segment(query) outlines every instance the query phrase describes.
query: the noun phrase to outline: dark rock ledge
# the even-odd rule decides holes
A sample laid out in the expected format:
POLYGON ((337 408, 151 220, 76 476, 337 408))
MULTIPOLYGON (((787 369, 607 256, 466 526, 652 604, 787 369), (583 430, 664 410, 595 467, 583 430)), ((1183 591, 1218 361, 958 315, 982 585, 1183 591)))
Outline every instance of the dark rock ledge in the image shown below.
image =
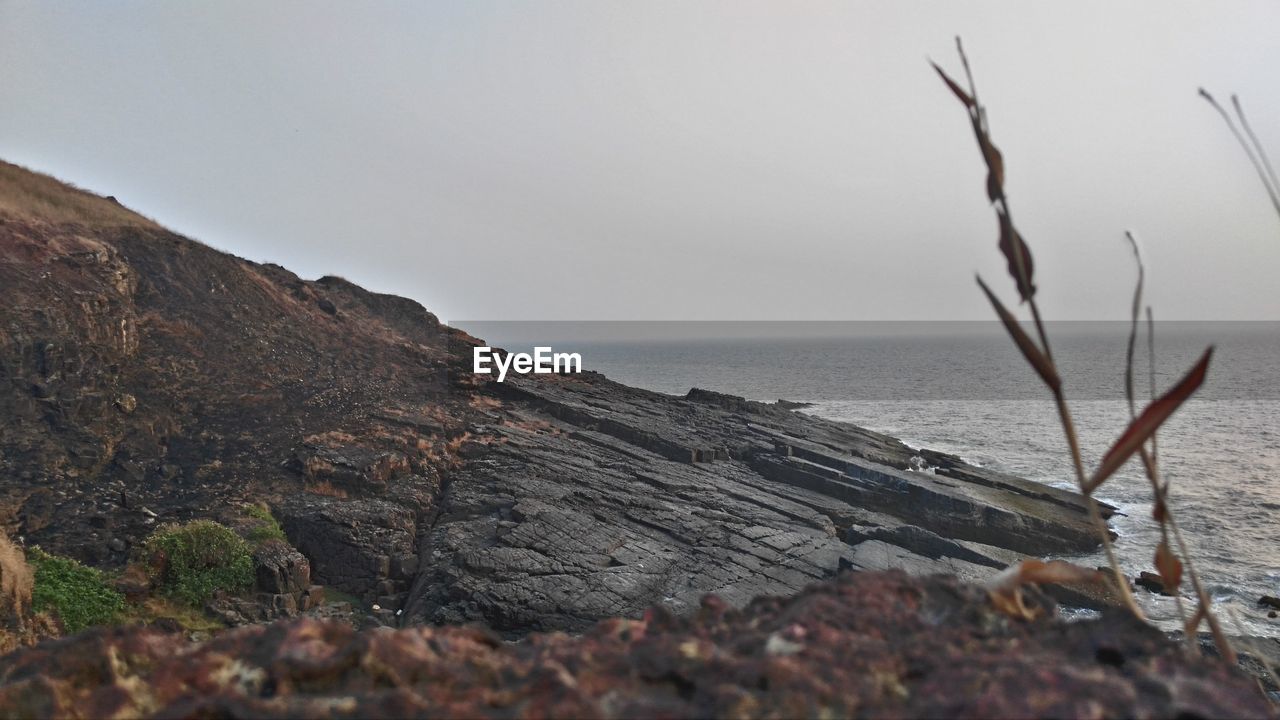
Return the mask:
MULTIPOLYGON (((976 581, 1026 556, 1075 553, 1096 548, 1097 538, 1078 495, 966 465, 952 456, 928 453, 933 472, 909 471, 918 453, 890 436, 702 389, 677 398, 627 387, 590 373, 585 375, 516 379, 478 389, 497 396, 484 421, 473 425, 461 450, 467 463, 452 476, 438 514, 420 535, 418 574, 404 605, 403 624, 481 622, 511 637, 533 630, 580 630, 605 617, 637 617, 647 605, 661 604, 677 613, 690 612, 707 592, 740 607, 755 596, 793 593, 846 567, 866 570, 904 568, 919 574, 948 573, 976 581)), ((1069 600, 1096 608, 1111 603, 1109 596, 1075 594, 1069 600)))
POLYGON ((890 573, 848 573, 788 598, 759 598, 740 611, 713 597, 684 619, 655 607, 636 620, 613 619, 594 625, 578 638, 562 634, 534 635, 514 645, 475 627, 416 628, 358 632, 343 624, 298 620, 233 630, 194 647, 178 635, 134 628, 97 630, 9 655, 0 667, 0 706, 16 716, 305 717, 931 717, 1275 717, 1252 679, 1214 659, 1187 656, 1158 631, 1122 613, 1106 613, 1098 620, 1066 624, 1054 620, 1014 621, 992 611, 984 591, 943 577, 919 578, 890 573))

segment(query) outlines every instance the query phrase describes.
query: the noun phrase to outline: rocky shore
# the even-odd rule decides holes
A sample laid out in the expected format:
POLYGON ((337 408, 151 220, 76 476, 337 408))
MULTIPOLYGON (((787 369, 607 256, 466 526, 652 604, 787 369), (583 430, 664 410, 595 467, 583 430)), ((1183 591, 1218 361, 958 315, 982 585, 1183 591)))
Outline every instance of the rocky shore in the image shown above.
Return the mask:
POLYGON ((602 618, 637 615, 653 603, 686 613, 709 591, 738 606, 759 595, 793 593, 845 566, 860 569, 895 567, 979 578, 1019 557, 1087 551, 1097 543, 1078 496, 979 468, 940 453, 914 450, 889 437, 788 409, 698 389, 680 399, 624 386, 592 373, 495 381, 469 372, 470 350, 479 341, 443 325, 414 301, 369 292, 336 277, 305 282, 282 268, 234 258, 145 222, 101 227, 11 216, 0 218, 0 285, 6 288, 0 398, 0 524, 24 541, 105 568, 122 566, 142 539, 161 523, 207 516, 235 527, 245 503, 266 503, 311 566, 312 581, 384 608, 389 623, 480 621, 511 636, 537 630, 579 630, 602 618))
POLYGON ((459 452, 465 458, 419 544, 419 573, 404 603, 407 622, 481 622, 505 634, 534 630, 578 630, 605 617, 637 615, 650 604, 663 604, 679 614, 690 611, 707 592, 738 606, 757 596, 794 593, 844 567, 855 569, 905 568, 921 574, 944 572, 971 579, 984 578, 1022 557, 1086 551, 1097 545, 1079 496, 966 465, 954 457, 912 449, 891 438, 855 427, 700 389, 680 399, 620 385, 586 373, 535 380, 519 379, 476 388, 495 400, 471 426, 459 452))
MULTIPOLYGON (((286 538, 254 553, 255 592, 209 606, 227 625, 255 625, 192 647, 184 637, 139 628, 102 630, 16 653, 0 672, 0 704, 60 714, 77 705, 125 713, 358 716, 369 712, 454 714, 627 714, 782 713, 799 709, 961 715, 972 712, 1168 714, 1259 714, 1228 669, 1184 658, 1141 626, 1125 625, 1113 655, 1096 644, 1125 621, 1105 618, 1100 625, 992 624, 980 592, 957 582, 982 580, 1020 558, 1087 552, 1098 543, 1080 497, 774 403, 760 403, 697 388, 678 398, 624 386, 594 373, 494 380, 470 373, 471 336, 444 325, 414 301, 373 293, 335 276, 308 282, 277 266, 235 258, 158 227, 112 203, 109 223, 0 213, 0 418, 0 525, 11 537, 110 571, 135 561, 141 541, 163 523, 205 518, 247 528, 244 507, 267 506, 286 538), (287 625, 257 624, 316 608, 326 592, 344 594, 374 624, 405 629, 364 633, 307 619, 287 625), (872 573, 892 568, 953 578, 922 580, 872 573), (1031 678, 1046 694, 1015 697, 1010 688, 1031 678), (982 671, 995 683, 992 696, 970 684, 982 671), (451 689, 438 696, 419 687, 434 677, 451 689), (547 632, 515 647, 499 642, 547 632)), ((1099 609, 1114 604, 1107 591, 1047 587, 1060 601, 1099 609)), ((112 202, 64 186, 76 207, 112 202)))

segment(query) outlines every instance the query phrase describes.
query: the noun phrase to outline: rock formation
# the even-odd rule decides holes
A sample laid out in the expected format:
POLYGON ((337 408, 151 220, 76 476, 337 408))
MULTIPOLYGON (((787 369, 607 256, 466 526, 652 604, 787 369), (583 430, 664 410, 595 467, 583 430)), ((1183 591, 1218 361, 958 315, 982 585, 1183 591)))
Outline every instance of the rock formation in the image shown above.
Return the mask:
MULTIPOLYGON (((99 630, 10 656, 0 673, 0 706, 48 712, 295 715, 438 714, 778 714, 857 713, 1257 714, 1259 705, 1224 667, 1183 659, 1151 630, 1111 616, 1097 623, 1018 625, 994 617, 978 591, 949 580, 866 573, 831 581, 839 568, 872 571, 896 567, 976 581, 1023 557, 1089 551, 1098 542, 1078 495, 977 467, 858 427, 808 416, 783 403, 759 403, 698 388, 676 398, 624 386, 593 373, 493 380, 470 373, 471 336, 443 325, 416 302, 369 292, 335 276, 308 282, 279 267, 236 258, 155 226, 120 205, 7 165, 0 167, 0 191, 37 184, 61 211, 54 218, 6 201, 0 209, 0 526, 24 541, 104 567, 119 567, 158 523, 208 517, 238 528, 246 504, 267 504, 288 538, 258 548, 256 596, 216 601, 210 609, 230 624, 259 623, 315 605, 327 587, 355 596, 397 631, 366 632, 310 621, 249 627, 191 648, 179 637, 135 629, 99 630), (491 631, 425 626, 480 622, 491 631), (512 647, 498 641, 549 631, 512 647)), ((1058 588, 1065 602, 1105 608, 1108 596, 1058 588)))
MULTIPOLYGON (((583 628, 604 617, 637 615, 653 603, 688 612, 707 591, 740 605, 756 595, 791 593, 833 574, 843 559, 854 568, 905 566, 977 577, 1024 554, 1067 553, 1092 548, 1096 541, 1076 495, 966 465, 953 457, 909 448, 890 437, 767 404, 696 389, 683 399, 630 388, 594 374, 509 379, 501 384, 468 372, 473 337, 447 327, 413 301, 371 293, 337 277, 305 282, 282 268, 235 258, 148 223, 84 224, 9 213, 0 216, 0 285, 6 289, 0 399, 0 523, 25 540, 100 566, 118 566, 158 523, 206 516, 232 524, 243 503, 266 502, 309 562, 314 581, 397 611, 405 622, 482 621, 504 633, 583 628), (920 546, 921 532, 953 541, 920 546)), ((68 188, 78 203, 108 202, 68 188)), ((102 212, 127 213, 114 203, 102 212)))

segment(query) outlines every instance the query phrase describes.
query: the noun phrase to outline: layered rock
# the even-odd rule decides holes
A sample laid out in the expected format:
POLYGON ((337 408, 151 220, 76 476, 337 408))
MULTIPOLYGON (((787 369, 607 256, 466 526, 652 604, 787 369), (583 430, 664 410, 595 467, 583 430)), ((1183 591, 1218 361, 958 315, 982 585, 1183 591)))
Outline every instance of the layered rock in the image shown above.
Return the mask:
MULTIPOLYGON (((489 407, 488 422, 470 427, 465 466, 453 473, 439 514, 421 538, 419 574, 408 599, 404 623, 481 621, 504 633, 519 634, 530 629, 580 629, 603 617, 636 615, 648 604, 661 603, 678 613, 689 611, 709 591, 739 605, 760 594, 786 594, 833 575, 842 562, 853 569, 911 568, 923 573, 952 572, 974 581, 1028 555, 1071 553, 1094 548, 1098 540, 1079 496, 948 460, 931 473, 908 470, 919 453, 886 435, 700 389, 680 399, 623 386, 591 374, 512 380, 479 388, 504 400, 489 407)), ((1089 606, 1106 605, 1110 597, 1085 597, 1089 606)))

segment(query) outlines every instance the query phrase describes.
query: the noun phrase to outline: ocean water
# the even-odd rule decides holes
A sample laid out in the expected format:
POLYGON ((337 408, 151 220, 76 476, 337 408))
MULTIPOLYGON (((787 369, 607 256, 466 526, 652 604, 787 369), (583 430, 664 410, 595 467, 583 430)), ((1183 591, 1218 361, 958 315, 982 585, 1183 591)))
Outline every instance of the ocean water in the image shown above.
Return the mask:
MULTIPOLYGON (((620 323, 599 331, 523 327, 531 337, 565 337, 555 348, 582 352, 585 366, 625 383, 675 395, 697 386, 766 401, 782 398, 814 404, 804 411, 882 431, 912 445, 952 452, 972 463, 1013 473, 1050 485, 1075 488, 1067 446, 1048 392, 995 323, 674 324, 666 340, 660 323, 641 327, 620 323)), ((1211 343, 1217 348, 1202 390, 1167 423, 1158 438, 1161 472, 1172 482, 1171 503, 1201 577, 1222 608, 1228 632, 1280 637, 1280 622, 1255 605, 1261 594, 1280 595, 1280 323, 1168 323, 1156 325, 1156 383, 1160 392, 1172 385, 1211 343)), ((1087 468, 1092 467, 1129 422, 1124 395, 1124 364, 1128 323, 1052 323, 1050 334, 1078 429, 1087 468)), ((1149 485, 1136 459, 1099 489, 1098 497, 1117 506, 1124 515, 1112 519, 1122 566, 1128 575, 1151 569, 1158 538, 1149 485)), ((1177 625, 1174 601, 1139 590, 1137 596, 1154 621, 1171 628, 1177 625)), ((1139 403, 1148 399, 1148 354, 1142 337, 1137 358, 1139 403)), ((1105 563, 1099 555, 1068 558, 1091 566, 1105 563)))

